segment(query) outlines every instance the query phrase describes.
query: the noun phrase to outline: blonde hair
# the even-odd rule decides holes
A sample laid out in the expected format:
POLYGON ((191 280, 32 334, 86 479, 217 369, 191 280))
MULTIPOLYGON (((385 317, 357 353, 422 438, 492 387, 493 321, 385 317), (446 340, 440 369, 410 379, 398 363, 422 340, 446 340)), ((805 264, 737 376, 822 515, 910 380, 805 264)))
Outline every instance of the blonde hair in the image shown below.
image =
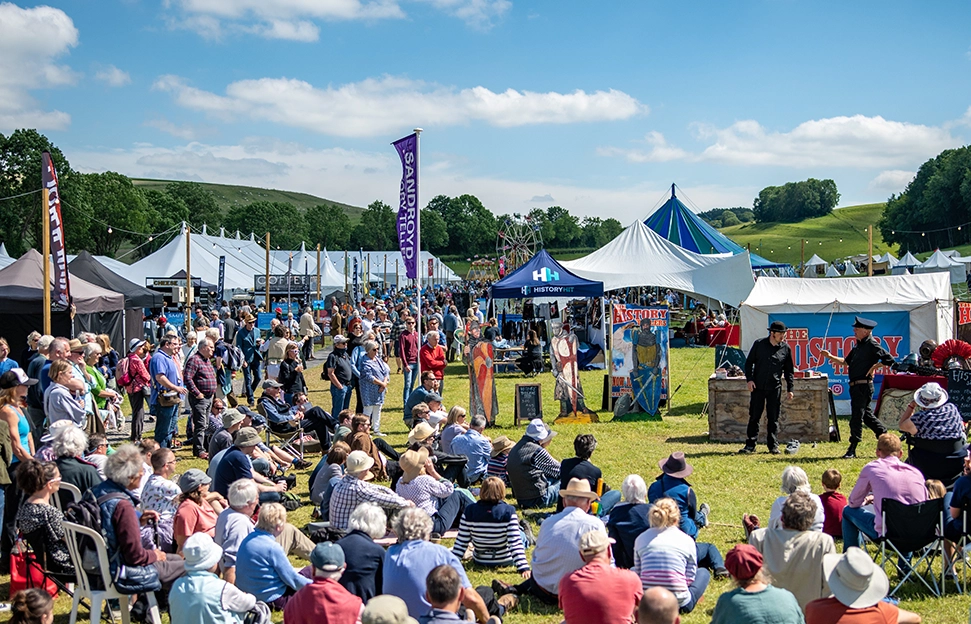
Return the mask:
POLYGON ((942 499, 946 494, 946 489, 941 481, 934 479, 929 479, 924 482, 928 493, 929 499, 942 499))
POLYGON ((48 374, 51 380, 54 381, 63 373, 71 370, 72 366, 67 360, 56 360, 51 365, 48 374))
POLYGON ((100 334, 96 336, 96 342, 101 346, 104 354, 106 354, 112 350, 112 348, 109 335, 105 334, 100 334))
POLYGON ((878 437, 877 450, 881 452, 885 456, 895 455, 901 452, 901 444, 900 439, 897 435, 890 433, 885 433, 878 437))
POLYGON ((278 503, 268 503, 261 505, 256 526, 257 529, 272 533, 278 528, 284 526, 287 521, 287 512, 285 507, 278 503))
POLYGON ((665 497, 656 500, 649 512, 649 521, 651 528, 664 528, 678 525, 680 521, 681 515, 677 505, 673 499, 665 497))
POLYGON ((467 412, 462 406, 456 405, 450 409, 448 413, 446 422, 446 426, 456 424, 460 418, 466 418, 467 412))

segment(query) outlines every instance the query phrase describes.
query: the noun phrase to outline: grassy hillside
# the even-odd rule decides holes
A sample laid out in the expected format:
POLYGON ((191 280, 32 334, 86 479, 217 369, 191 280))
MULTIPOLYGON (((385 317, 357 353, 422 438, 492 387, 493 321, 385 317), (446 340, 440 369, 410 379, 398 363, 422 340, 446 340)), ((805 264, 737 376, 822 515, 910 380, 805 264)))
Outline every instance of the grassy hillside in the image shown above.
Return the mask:
MULTIPOLYGON (((795 264, 800 263, 800 241, 805 238, 805 260, 816 254, 828 261, 847 256, 867 253, 868 239, 867 228, 878 223, 885 204, 877 203, 836 209, 828 215, 795 223, 744 224, 722 228, 721 232, 742 246, 750 245, 751 251, 770 260, 795 264)), ((874 228, 873 254, 882 254, 890 250, 896 256, 898 250, 883 241, 878 228, 874 228)))
MULTIPOLYGON (((303 193, 271 189, 233 185, 204 183, 199 183, 214 194, 218 202, 225 212, 236 205, 246 205, 256 201, 287 202, 292 204, 302 211, 319 204, 326 203, 334 204, 342 207, 353 223, 358 223, 363 208, 353 206, 303 193)), ((173 181, 166 180, 143 179, 133 179, 133 183, 137 186, 149 189, 153 188, 161 190, 173 181)))

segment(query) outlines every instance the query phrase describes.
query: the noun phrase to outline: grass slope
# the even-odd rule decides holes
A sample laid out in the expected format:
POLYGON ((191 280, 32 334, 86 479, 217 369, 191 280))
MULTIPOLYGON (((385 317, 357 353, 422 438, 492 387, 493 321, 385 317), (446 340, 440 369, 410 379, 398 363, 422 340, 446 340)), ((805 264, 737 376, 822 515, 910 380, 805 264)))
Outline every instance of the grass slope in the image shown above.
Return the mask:
MULTIPOLYGON (((718 230, 744 247, 750 245, 751 251, 769 260, 789 263, 795 265, 801 262, 801 240, 805 238, 805 260, 809 260, 814 253, 830 263, 834 259, 857 254, 867 254, 868 235, 865 229, 879 222, 885 205, 880 203, 840 208, 825 216, 806 220, 798 223, 769 223, 761 224, 751 223, 723 228, 718 230)), ((891 250, 897 256, 897 250, 884 242, 878 228, 874 228, 873 253, 877 256, 891 250)))
MULTIPOLYGON (((234 185, 229 185, 200 182, 202 186, 213 193, 224 212, 238 205, 247 205, 256 201, 286 202, 292 204, 302 211, 319 204, 328 203, 340 206, 355 224, 359 221, 363 208, 349 205, 304 193, 280 190, 234 185)), ((144 179, 132 179, 135 185, 143 188, 162 190, 172 182, 168 180, 144 179)))
MULTIPOLYGON (((803 467, 809 475, 815 492, 822 491, 818 480, 825 469, 836 466, 843 474, 843 492, 848 494, 862 468, 875 454, 875 440, 868 433, 861 446, 858 460, 839 460, 846 446, 834 443, 804 444, 796 456, 773 456, 763 452, 743 458, 735 454, 740 444, 717 444, 708 442, 708 419, 701 413, 707 398, 707 379, 715 364, 711 349, 673 349, 671 353, 671 383, 675 390, 671 411, 659 422, 612 422, 609 413, 602 413, 599 425, 552 425, 558 433, 549 450, 559 460, 573 456, 573 439, 580 433, 595 433, 599 447, 591 460, 602 469, 606 483, 618 489, 626 474, 639 473, 649 484, 659 472, 658 462, 676 450, 684 450, 695 470, 690 480, 700 499, 712 504, 711 527, 703 530, 699 539, 714 543, 723 554, 745 538, 740 516, 747 511, 767 519, 771 504, 779 494, 779 481, 782 470, 791 463, 803 467)), ((921 614, 925 622, 952 623, 967 622, 968 600, 949 584, 946 598, 934 599, 910 585, 902 591, 902 607, 921 614)), ((388 433, 387 442, 400 449, 408 436, 402 420, 402 376, 393 372, 382 417, 382 430, 388 433)), ((486 432, 491 437, 506 435, 518 441, 525 427, 512 427, 514 384, 524 381, 520 374, 497 374, 496 381, 500 410, 497 428, 486 432)), ((506 615, 505 624, 553 624, 561 621, 563 613, 525 597, 518 610, 506 615)), ((468 405, 469 393, 465 366, 457 363, 448 366, 444 394, 446 405, 468 405)), ((681 619, 686 624, 708 623, 719 595, 734 588, 729 581, 717 580, 710 585, 697 609, 681 619)), ((522 580, 512 566, 492 569, 465 562, 472 585, 489 585, 494 577, 513 583, 522 580)), ((602 371, 581 372, 582 383, 590 408, 599 408, 602 396, 602 371)), ((328 409, 331 401, 327 382, 319 380, 319 368, 306 372, 312 400, 328 409)), ((558 413, 558 402, 553 399, 553 379, 549 372, 531 380, 543 383, 543 408, 548 422, 558 413)), ((206 469, 206 461, 193 458, 185 446, 177 452, 179 473, 193 467, 206 469)), ((71 601, 62 595, 56 602, 56 624, 67 624, 71 601)), ((311 507, 306 505, 288 515, 291 522, 300 528, 310 521, 311 507)), ((306 501, 309 497, 307 480, 310 470, 298 471, 297 493, 306 501)), ((0 595, 4 595, 10 577, 0 577, 0 595)), ((274 613, 273 622, 282 622, 282 613, 274 613)), ((178 429, 184 432, 184 417, 178 429)))

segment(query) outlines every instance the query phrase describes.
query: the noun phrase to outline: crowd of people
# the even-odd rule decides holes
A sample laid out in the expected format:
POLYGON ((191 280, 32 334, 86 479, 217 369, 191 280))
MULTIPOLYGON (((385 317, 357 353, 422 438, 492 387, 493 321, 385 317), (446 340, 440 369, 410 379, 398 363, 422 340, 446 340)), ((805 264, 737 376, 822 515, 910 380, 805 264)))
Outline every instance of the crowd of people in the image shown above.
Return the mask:
MULTIPOLYGON (((304 376, 322 332, 309 308, 298 319, 278 311, 265 340, 250 306, 196 312, 192 331, 182 332, 160 317, 148 337, 131 339, 125 354, 116 353, 105 336, 82 334, 74 340, 32 334, 24 366, 5 366, 9 346, 0 339, 0 475, 3 527, 0 554, 7 568, 18 539, 42 554, 47 571, 68 583, 80 573, 65 543, 64 520, 80 523, 85 502, 98 520, 111 559, 133 574, 127 582, 135 618, 146 618, 150 587, 174 622, 265 622, 278 610, 286 623, 501 621, 525 597, 562 610, 565 622, 675 622, 702 602, 712 578, 731 579, 738 587, 718 597, 712 616, 714 622, 920 622, 920 618, 886 599, 889 580, 860 547, 882 533, 881 507, 888 498, 908 505, 944 496, 950 575, 959 556, 953 545, 966 531, 962 514, 971 504, 971 458, 963 458, 963 476, 944 484, 924 470, 938 465, 931 444, 917 462, 903 463, 900 437, 881 432, 875 459, 866 465, 848 496, 841 495, 842 475, 834 467, 820 474, 821 495, 813 494, 809 475, 796 465, 781 472, 781 495, 768 511, 765 527, 755 514, 745 514, 745 541, 723 555, 705 536, 712 511, 688 481, 695 469, 680 450, 658 461, 658 474, 649 482, 633 473, 611 487, 594 461, 598 440, 588 432, 574 437, 574 456, 558 459, 549 450, 557 432, 539 418, 530 421, 518 441, 501 434, 490 439, 483 415, 443 406, 444 367, 458 355, 454 336, 463 321, 447 298, 419 312, 409 299, 376 304, 364 311, 332 307, 328 331, 333 345, 319 375, 330 384, 330 406, 312 405, 304 376), (300 506, 291 469, 313 466, 287 442, 295 435, 320 446, 322 456, 305 483, 318 521, 305 532, 288 521, 288 511, 300 506), (381 416, 392 374, 402 376, 407 443, 396 448, 385 440, 381 416), (522 582, 473 586, 464 568, 469 561, 484 568, 514 567, 522 582), (110 449, 105 436, 126 424, 119 397, 130 397, 130 439, 110 449), (182 441, 209 469, 178 470, 176 452, 182 441), (85 496, 76 504, 60 484, 75 485, 85 496), (144 437, 145 424, 154 421, 154 434, 144 437)), ((917 438, 949 442, 958 435, 945 391, 932 385, 919 389, 899 428, 917 438)), ((750 371, 760 411, 780 400, 786 352, 773 336, 786 328, 770 327, 770 339, 758 348, 762 364, 750 371), (765 368, 764 360, 776 357, 777 368, 765 368)), ((51 601, 43 591, 25 590, 12 598, 13 622, 51 622, 51 601)), ((473 304, 466 317, 484 316, 473 304)))

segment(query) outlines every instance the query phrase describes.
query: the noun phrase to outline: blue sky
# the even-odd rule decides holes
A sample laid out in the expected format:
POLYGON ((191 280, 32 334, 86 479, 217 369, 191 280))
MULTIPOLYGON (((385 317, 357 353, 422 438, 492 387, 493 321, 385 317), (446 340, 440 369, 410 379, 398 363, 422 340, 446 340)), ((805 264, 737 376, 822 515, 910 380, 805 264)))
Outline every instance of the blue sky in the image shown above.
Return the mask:
POLYGON ((391 142, 420 125, 422 133, 421 203, 439 194, 473 193, 497 214, 561 204, 575 214, 618 218, 625 224, 649 214, 676 182, 693 208, 749 205, 762 187, 813 177, 836 179, 844 205, 881 201, 904 188, 922 162, 948 148, 965 145, 971 137, 971 9, 967 2, 604 2, 492 0, 76 0, 48 4, 0 3, 0 132, 34 126, 53 139, 76 169, 298 190, 361 206, 379 198, 395 206, 400 169, 391 142))

